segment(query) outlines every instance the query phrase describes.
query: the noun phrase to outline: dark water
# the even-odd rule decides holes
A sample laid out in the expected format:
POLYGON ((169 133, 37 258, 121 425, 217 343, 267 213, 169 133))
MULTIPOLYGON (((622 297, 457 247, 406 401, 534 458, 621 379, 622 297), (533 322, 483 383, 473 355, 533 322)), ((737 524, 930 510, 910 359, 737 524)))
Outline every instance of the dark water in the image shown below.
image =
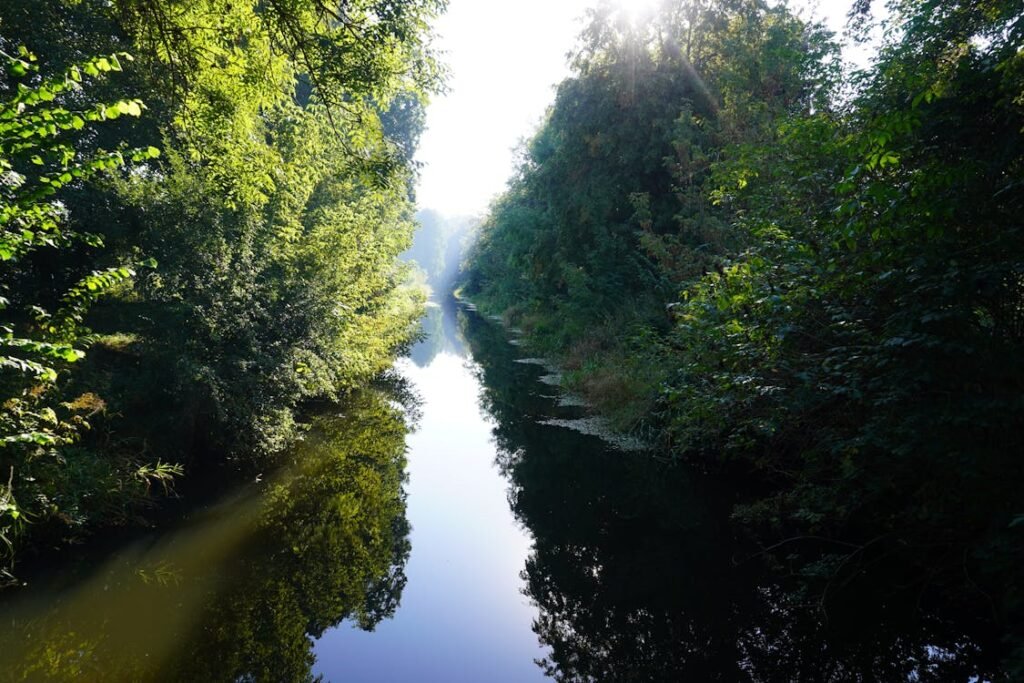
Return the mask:
POLYGON ((737 536, 729 515, 736 496, 715 480, 545 421, 582 417, 582 408, 559 405, 541 367, 526 362, 501 328, 450 302, 431 309, 424 326, 430 335, 397 368, 398 377, 314 418, 309 437, 290 454, 287 467, 180 523, 91 562, 37 578, 0 601, 0 681, 303 681, 534 681, 548 674, 563 681, 966 681, 992 679, 983 637, 971 624, 886 600, 888 585, 861 587, 827 606, 777 562, 770 565, 737 536))

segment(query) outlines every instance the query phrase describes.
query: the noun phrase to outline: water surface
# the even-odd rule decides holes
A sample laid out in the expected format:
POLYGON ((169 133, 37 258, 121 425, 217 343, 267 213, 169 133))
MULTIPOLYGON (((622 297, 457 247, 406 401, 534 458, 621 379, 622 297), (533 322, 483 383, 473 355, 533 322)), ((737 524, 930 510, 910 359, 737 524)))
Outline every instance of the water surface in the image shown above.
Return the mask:
POLYGON ((965 681, 994 679, 985 632, 965 617, 927 609, 924 591, 913 591, 909 607, 896 589, 906 578, 880 561, 869 581, 834 587, 828 603, 787 570, 784 553, 770 564, 730 518, 738 494, 713 478, 569 428, 586 410, 543 379, 550 374, 499 326, 450 301, 431 307, 424 324, 428 335, 386 380, 312 416, 310 433, 285 459, 285 466, 174 523, 111 551, 70 554, 59 568, 29 577, 29 586, 0 595, 0 681, 307 681, 536 681, 547 675, 562 681, 965 681))

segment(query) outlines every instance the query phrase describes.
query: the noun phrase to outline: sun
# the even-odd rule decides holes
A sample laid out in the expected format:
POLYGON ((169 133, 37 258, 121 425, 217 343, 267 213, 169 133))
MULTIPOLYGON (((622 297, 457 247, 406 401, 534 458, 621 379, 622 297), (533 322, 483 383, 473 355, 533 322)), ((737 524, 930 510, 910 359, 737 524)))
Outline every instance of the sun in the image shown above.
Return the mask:
POLYGON ((655 13, 662 0, 616 0, 616 4, 625 15, 631 24, 636 25, 648 22, 655 13))

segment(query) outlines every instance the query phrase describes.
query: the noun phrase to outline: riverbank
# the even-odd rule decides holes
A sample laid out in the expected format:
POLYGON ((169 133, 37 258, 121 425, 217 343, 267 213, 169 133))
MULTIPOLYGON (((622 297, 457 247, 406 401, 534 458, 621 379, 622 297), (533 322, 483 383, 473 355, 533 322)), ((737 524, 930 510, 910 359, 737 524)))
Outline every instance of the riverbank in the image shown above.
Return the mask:
POLYGON ((602 343, 599 339, 610 340, 615 336, 606 336, 580 339, 568 352, 540 335, 537 331, 550 326, 550 322, 537 314, 531 316, 515 309, 500 310, 480 298, 470 299, 457 290, 454 297, 506 330, 510 343, 521 351, 523 356, 515 362, 543 367, 546 372, 539 380, 551 386, 559 405, 584 408, 588 415, 569 422, 562 421, 550 423, 599 437, 623 450, 650 450, 659 447, 657 433, 653 425, 653 406, 657 396, 658 378, 619 345, 602 343))

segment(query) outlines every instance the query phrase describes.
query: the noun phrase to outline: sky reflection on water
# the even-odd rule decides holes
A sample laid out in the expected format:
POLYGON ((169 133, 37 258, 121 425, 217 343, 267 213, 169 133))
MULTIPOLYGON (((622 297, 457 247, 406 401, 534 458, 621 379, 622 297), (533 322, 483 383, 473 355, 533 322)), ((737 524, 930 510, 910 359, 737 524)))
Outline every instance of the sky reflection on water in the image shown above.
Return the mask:
POLYGON ((530 626, 536 612, 522 592, 524 583, 520 575, 530 551, 531 537, 516 521, 506 499, 508 484, 496 467, 491 421, 478 406, 481 388, 455 330, 454 306, 432 309, 427 325, 444 315, 432 332, 411 355, 424 366, 405 359, 398 367, 420 396, 422 416, 415 432, 408 437, 408 518, 412 526, 412 552, 405 570, 408 580, 396 617, 383 622, 371 633, 360 631, 346 623, 327 632, 316 644, 317 671, 329 680, 364 681, 472 681, 517 682, 543 679, 543 673, 533 660, 546 656, 530 626))

